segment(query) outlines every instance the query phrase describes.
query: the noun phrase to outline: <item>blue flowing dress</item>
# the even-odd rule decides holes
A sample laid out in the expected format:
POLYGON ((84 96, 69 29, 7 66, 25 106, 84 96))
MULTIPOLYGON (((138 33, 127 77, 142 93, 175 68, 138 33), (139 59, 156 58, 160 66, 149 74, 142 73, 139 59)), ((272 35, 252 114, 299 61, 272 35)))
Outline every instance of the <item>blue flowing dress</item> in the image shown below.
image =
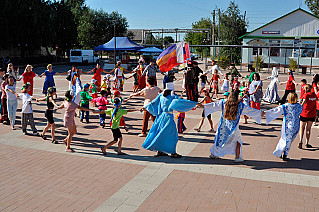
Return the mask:
POLYGON ((302 112, 303 108, 299 103, 293 104, 287 103, 285 104, 277 107, 270 110, 265 111, 266 121, 267 119, 267 124, 273 120, 279 117, 279 116, 284 115, 284 118, 281 131, 281 137, 274 152, 273 153, 276 157, 280 157, 284 151, 284 155, 288 155, 291 145, 298 133, 300 128, 300 115, 302 112))
POLYGON ((174 122, 173 110, 184 112, 188 111, 194 108, 197 104, 196 102, 183 99, 181 99, 176 95, 164 97, 162 94, 159 94, 152 102, 145 106, 145 109, 154 116, 157 116, 142 146, 144 148, 148 150, 155 151, 161 151, 167 153, 172 154, 176 153, 176 147, 178 140, 178 134, 175 121, 174 122))
POLYGON ((45 70, 44 75, 46 76, 43 87, 43 94, 47 94, 47 91, 49 87, 51 87, 55 86, 54 78, 53 77, 56 73, 53 69, 51 72, 47 70, 45 70))

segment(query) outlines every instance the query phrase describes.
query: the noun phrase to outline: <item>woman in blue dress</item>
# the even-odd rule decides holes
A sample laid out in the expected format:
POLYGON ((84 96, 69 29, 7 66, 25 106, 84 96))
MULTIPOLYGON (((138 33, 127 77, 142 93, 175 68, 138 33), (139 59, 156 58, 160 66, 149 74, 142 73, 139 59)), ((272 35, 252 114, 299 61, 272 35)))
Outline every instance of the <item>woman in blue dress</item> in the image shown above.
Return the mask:
POLYGON ((154 123, 147 136, 142 146, 144 148, 148 150, 154 151, 158 151, 157 156, 165 156, 170 153, 172 158, 179 158, 182 156, 176 153, 176 147, 178 140, 178 134, 176 126, 174 119, 173 110, 181 112, 185 112, 190 110, 194 108, 197 104, 196 102, 179 98, 178 96, 173 94, 173 83, 167 83, 166 88, 163 93, 159 94, 153 101, 144 107, 145 111, 146 110, 154 116, 156 116, 154 123))
POLYGON ((63 75, 66 73, 56 73, 52 68, 52 64, 48 64, 47 66, 47 70, 43 71, 45 72, 41 74, 40 77, 45 76, 45 79, 43 87, 43 92, 41 93, 45 94, 45 96, 47 95, 47 91, 49 87, 55 87, 54 77, 52 76, 57 75, 63 75))
POLYGON ((285 161, 290 160, 287 157, 289 151, 292 143, 296 137, 299 131, 300 127, 300 115, 304 107, 298 103, 298 97, 296 93, 290 93, 288 97, 288 103, 282 105, 273 109, 265 111, 266 121, 267 119, 267 124, 273 120, 277 118, 282 115, 284 115, 284 118, 281 131, 281 137, 273 154, 277 157, 281 158, 285 161))

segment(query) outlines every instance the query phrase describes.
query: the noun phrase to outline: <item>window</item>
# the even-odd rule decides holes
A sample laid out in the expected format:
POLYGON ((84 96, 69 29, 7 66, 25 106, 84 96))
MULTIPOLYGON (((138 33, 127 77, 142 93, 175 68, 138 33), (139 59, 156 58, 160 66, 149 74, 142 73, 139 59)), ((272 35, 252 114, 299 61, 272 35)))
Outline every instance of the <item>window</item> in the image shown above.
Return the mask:
MULTIPOLYGON (((281 57, 292 57, 292 55, 293 49, 286 48, 288 49, 282 48, 281 51, 281 57)), ((281 40, 281 46, 284 47, 293 47, 294 43, 294 41, 292 40, 281 40)))
POLYGON ((316 53, 316 57, 319 58, 319 40, 317 40, 317 46, 316 53))
POLYGON ((257 51, 258 52, 258 55, 262 55, 262 48, 254 48, 253 49, 253 55, 257 55, 257 51), (259 49, 259 53, 258 50, 258 49, 259 49))
POLYGON ((82 52, 80 51, 71 51, 71 56, 82 56, 82 52))
MULTIPOLYGON (((279 57, 280 55, 280 48, 276 47, 271 47, 270 50, 270 56, 273 57, 279 57)), ((280 46, 280 40, 269 40, 270 47, 271 46, 280 46)))
POLYGON ((312 48, 314 49, 301 49, 301 57, 314 57, 315 49, 316 45, 316 41, 303 41, 302 43, 302 47, 307 47, 312 48))

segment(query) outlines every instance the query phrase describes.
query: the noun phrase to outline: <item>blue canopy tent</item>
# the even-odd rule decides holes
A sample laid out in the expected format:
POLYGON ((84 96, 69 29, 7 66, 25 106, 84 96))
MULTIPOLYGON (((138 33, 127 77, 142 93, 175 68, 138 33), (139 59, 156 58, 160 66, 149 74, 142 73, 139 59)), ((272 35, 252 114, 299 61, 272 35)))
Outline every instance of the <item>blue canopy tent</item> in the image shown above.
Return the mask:
MULTIPOLYGON (((127 37, 116 37, 116 51, 136 51, 141 49, 145 47, 142 46, 137 44, 131 40, 127 37)), ((98 46, 93 48, 96 51, 114 51, 115 43, 115 38, 113 37, 110 41, 104 44, 98 46)))
POLYGON ((148 47, 150 48, 145 48, 138 50, 139 52, 152 53, 159 53, 163 52, 163 50, 155 47, 148 47))

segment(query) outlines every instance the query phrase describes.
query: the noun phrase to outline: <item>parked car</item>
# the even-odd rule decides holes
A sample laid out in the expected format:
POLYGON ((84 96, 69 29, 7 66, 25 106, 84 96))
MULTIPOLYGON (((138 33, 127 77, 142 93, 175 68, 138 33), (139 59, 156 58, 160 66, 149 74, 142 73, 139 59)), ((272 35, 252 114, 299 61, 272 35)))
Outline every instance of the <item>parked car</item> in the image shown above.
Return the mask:
POLYGON ((97 63, 99 60, 98 54, 94 53, 94 51, 93 50, 89 50, 73 49, 74 50, 70 50, 70 63, 82 63, 86 64, 93 63, 97 63))

